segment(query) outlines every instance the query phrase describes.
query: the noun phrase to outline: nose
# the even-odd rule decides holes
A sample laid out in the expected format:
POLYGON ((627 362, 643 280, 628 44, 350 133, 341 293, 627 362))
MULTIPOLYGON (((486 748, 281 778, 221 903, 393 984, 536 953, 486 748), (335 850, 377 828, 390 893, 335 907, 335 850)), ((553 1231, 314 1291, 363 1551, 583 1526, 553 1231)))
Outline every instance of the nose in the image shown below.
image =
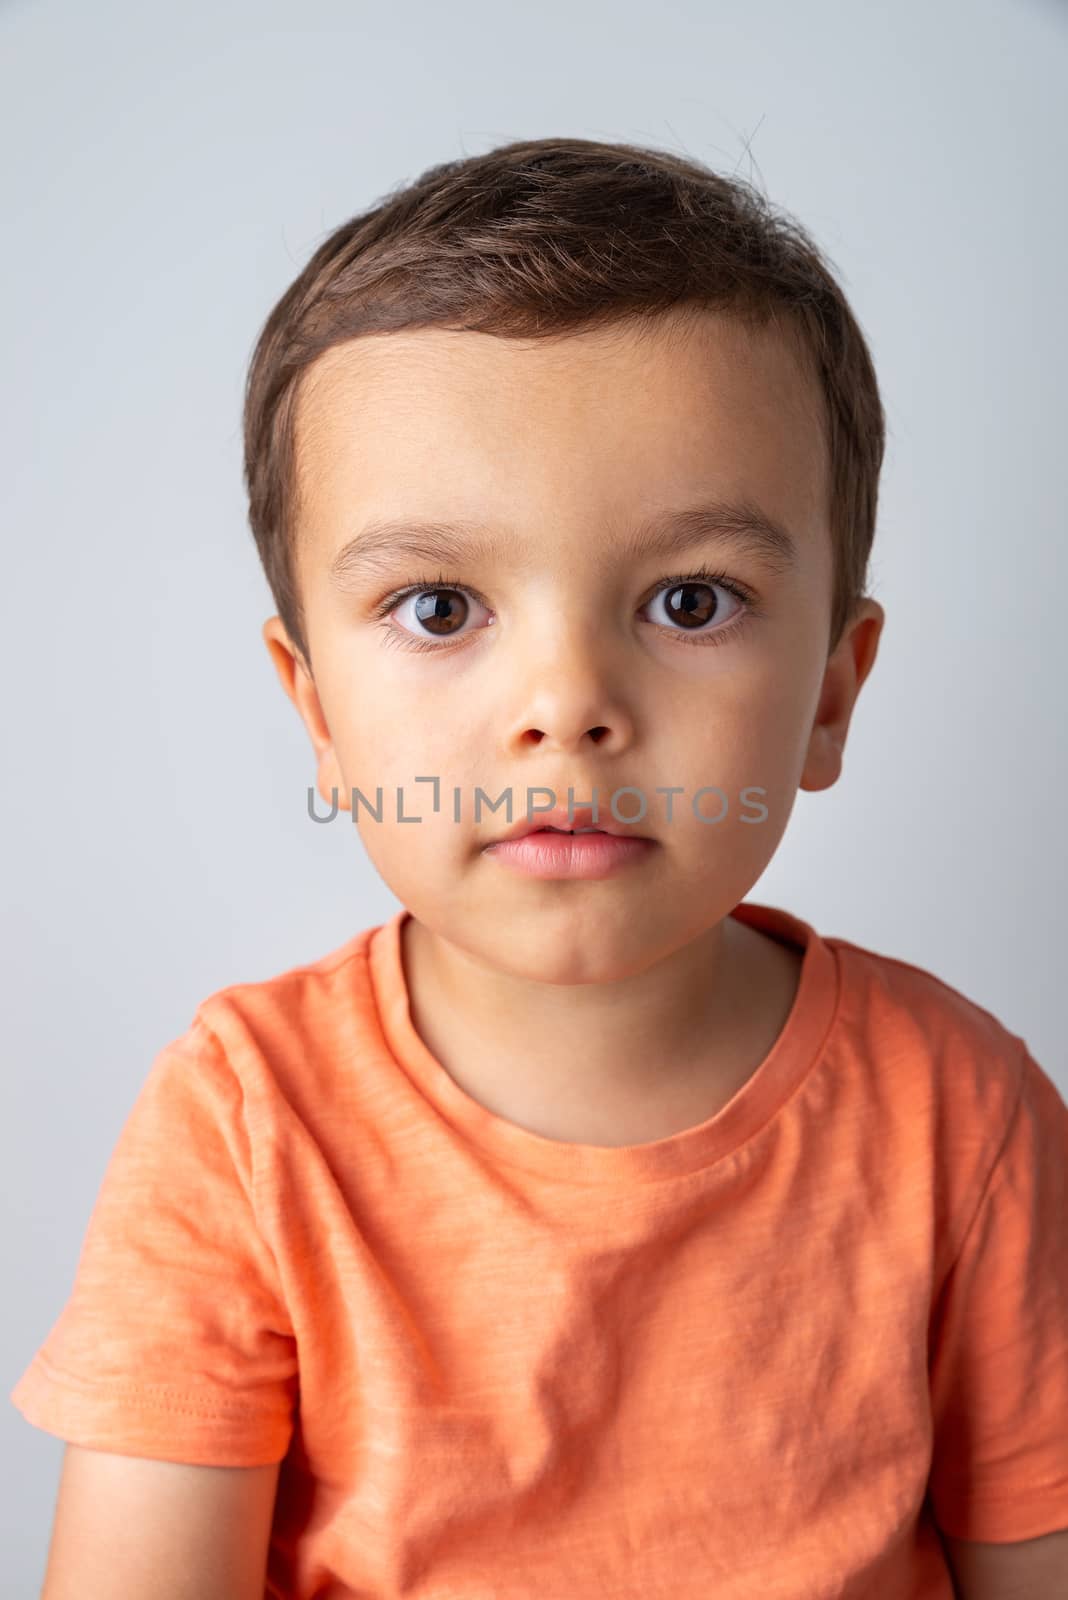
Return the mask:
POLYGON ((588 614, 584 619, 585 638, 576 637, 582 624, 573 629, 553 628, 551 637, 544 633, 515 674, 506 730, 506 747, 517 752, 523 748, 557 749, 566 753, 585 751, 592 746, 607 754, 621 752, 632 742, 635 730, 633 714, 629 708, 621 667, 604 641, 589 640, 590 620, 588 614))

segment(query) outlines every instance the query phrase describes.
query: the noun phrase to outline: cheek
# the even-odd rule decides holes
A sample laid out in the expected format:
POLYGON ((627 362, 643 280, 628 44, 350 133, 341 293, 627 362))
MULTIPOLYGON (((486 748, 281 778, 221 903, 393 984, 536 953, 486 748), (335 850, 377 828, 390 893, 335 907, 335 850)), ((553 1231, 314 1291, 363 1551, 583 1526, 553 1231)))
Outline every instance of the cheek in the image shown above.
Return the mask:
POLYGON ((682 731, 697 733, 696 740, 687 738, 688 748, 700 751, 700 762, 722 763, 735 776, 742 772, 742 781, 760 782, 759 771, 769 765, 777 770, 793 766, 795 748, 803 735, 807 737, 808 708, 811 697, 807 675, 802 669, 791 670, 769 659, 763 662, 748 661, 737 673, 725 674, 703 686, 701 694, 687 702, 687 714, 671 720, 675 737, 682 731))
MULTIPOLYGON (((687 743, 683 756, 685 775, 672 780, 693 789, 716 784, 729 798, 730 810, 722 832, 745 856, 758 855, 781 838, 792 810, 805 761, 810 734, 812 693, 803 671, 792 674, 769 670, 755 680, 739 681, 729 695, 725 684, 718 685, 719 698, 713 711, 706 709, 700 737, 687 743), (752 821, 760 806, 766 807, 769 815, 756 826, 752 821)), ((711 794, 700 803, 711 814, 721 802, 711 794)))
POLYGON ((432 922, 441 905, 455 901, 458 889, 465 881, 465 867, 474 859, 470 824, 457 826, 451 821, 451 811, 443 804, 441 812, 434 816, 429 786, 418 786, 428 792, 416 796, 413 804, 406 784, 404 794, 404 816, 422 819, 403 823, 397 821, 395 797, 388 791, 383 795, 382 822, 378 823, 362 808, 356 828, 370 863, 393 894, 416 915, 432 922))
MULTIPOLYGON (((422 831, 439 817, 453 818, 453 788, 471 789, 484 778, 463 738, 458 736, 453 719, 427 713, 426 707, 408 706, 369 688, 340 705, 330 721, 333 744, 347 790, 358 787, 369 803, 378 806, 377 790, 381 788, 382 824, 368 823, 379 832, 397 818, 399 805, 404 815, 425 817, 422 831), (435 794, 438 800, 437 818, 434 809, 435 794)), ((414 835, 414 826, 401 823, 399 831, 402 836, 414 835)), ((369 814, 361 804, 361 820, 369 814)))

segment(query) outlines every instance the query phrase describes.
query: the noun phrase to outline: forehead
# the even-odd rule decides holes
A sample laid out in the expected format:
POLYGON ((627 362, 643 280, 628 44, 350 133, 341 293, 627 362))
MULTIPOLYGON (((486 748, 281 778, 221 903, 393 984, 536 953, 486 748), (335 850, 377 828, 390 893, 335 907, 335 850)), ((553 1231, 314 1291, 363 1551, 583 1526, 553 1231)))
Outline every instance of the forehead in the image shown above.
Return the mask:
POLYGON ((770 516, 817 534, 827 520, 828 472, 823 398, 797 342, 776 328, 751 329, 730 318, 706 312, 643 325, 624 323, 551 340, 522 340, 437 328, 364 336, 331 348, 304 374, 294 422, 302 544, 317 566, 370 517, 464 518, 510 526, 523 506, 565 524, 572 516, 614 526, 632 514, 706 495, 757 502, 770 516))

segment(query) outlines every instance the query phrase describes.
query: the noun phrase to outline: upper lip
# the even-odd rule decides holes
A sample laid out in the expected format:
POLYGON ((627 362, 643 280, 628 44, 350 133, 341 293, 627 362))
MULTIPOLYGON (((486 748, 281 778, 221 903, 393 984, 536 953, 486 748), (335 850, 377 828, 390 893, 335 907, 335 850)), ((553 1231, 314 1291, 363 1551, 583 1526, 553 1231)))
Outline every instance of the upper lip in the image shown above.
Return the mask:
POLYGON ((570 816, 566 807, 535 814, 529 821, 525 816, 496 839, 490 841, 491 844, 522 837, 540 829, 551 827, 567 831, 595 827, 598 831, 619 836, 649 837, 638 832, 633 824, 618 821, 605 806, 598 804, 598 820, 594 820, 592 806, 574 807, 570 816))

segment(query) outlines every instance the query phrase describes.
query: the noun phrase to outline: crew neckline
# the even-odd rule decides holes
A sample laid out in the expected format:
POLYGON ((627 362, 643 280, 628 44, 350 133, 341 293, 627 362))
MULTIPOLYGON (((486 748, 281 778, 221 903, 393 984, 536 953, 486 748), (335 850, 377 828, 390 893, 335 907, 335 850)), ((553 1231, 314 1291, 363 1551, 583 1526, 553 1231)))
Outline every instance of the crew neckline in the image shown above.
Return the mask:
POLYGON ((809 923, 777 907, 742 901, 729 913, 741 922, 803 950, 797 991, 785 1024, 764 1060, 738 1092, 706 1121, 652 1142, 622 1146, 601 1146, 555 1140, 529 1131, 488 1110, 457 1084, 414 1028, 403 958, 402 927, 412 913, 405 908, 373 930, 365 948, 379 1024, 390 1053, 422 1095, 464 1139, 492 1157, 542 1176, 591 1185, 624 1183, 681 1176, 707 1166, 738 1149, 776 1114, 819 1058, 837 1010, 840 979, 836 954, 809 923))

